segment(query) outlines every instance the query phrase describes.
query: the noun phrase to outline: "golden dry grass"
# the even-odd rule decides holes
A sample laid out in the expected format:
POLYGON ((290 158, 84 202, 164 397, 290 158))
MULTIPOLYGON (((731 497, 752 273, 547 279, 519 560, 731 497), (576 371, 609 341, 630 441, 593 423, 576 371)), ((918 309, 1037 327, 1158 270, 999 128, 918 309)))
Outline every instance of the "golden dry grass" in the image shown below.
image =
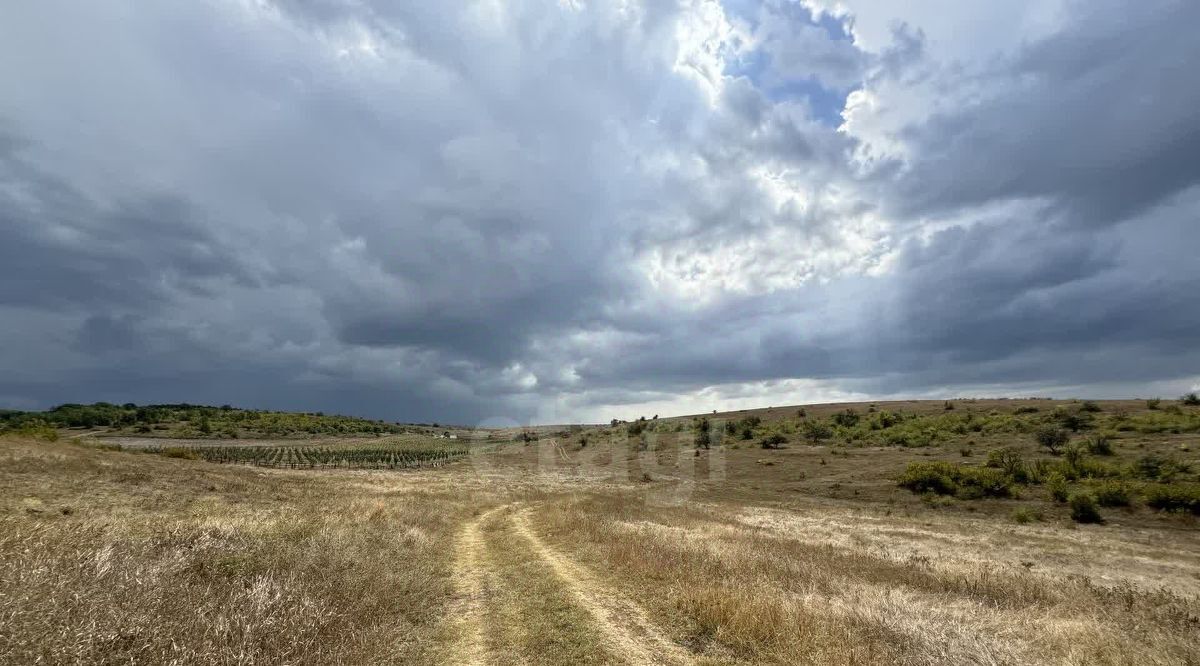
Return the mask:
MULTIPOLYGON (((940 547, 945 556, 873 552, 819 534, 748 525, 743 516, 718 506, 679 508, 649 505, 630 497, 594 496, 572 503, 544 504, 541 516, 549 537, 594 569, 609 572, 613 580, 663 617, 673 618, 678 639, 718 658, 778 663, 1193 663, 1200 645, 1200 607, 1194 595, 1137 588, 1127 583, 1109 587, 1048 567, 1002 566, 955 556, 953 545, 940 547)), ((957 526, 942 523, 930 532, 953 538, 957 526)), ((1055 554, 1053 543, 1044 552, 1055 554)))
POLYGON ((449 552, 459 518, 469 510, 467 497, 397 491, 394 480, 382 475, 302 475, 236 468, 136 454, 101 452, 67 444, 6 440, 0 443, 0 510, 0 663, 379 663, 420 658, 452 594, 449 552))

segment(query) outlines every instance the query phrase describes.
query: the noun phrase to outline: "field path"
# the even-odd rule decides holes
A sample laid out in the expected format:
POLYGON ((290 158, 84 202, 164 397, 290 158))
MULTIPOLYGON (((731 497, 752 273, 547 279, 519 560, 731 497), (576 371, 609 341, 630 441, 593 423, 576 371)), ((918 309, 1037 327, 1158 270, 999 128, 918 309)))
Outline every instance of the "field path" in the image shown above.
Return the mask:
POLYGON ((594 579, 590 573, 561 555, 541 540, 530 525, 528 507, 512 513, 512 523, 517 533, 527 541, 532 551, 548 565, 571 598, 592 616, 595 630, 604 637, 606 646, 617 656, 632 664, 643 665, 666 664, 688 664, 692 662, 691 656, 657 629, 640 606, 594 579))
POLYGON ((452 611, 455 616, 453 620, 457 642, 447 663, 466 665, 480 665, 488 663, 484 616, 485 597, 485 586, 489 573, 483 564, 486 545, 482 530, 484 524, 493 516, 506 507, 500 506, 486 511, 470 520, 464 525, 457 540, 455 570, 458 574, 457 589, 460 601, 452 611))

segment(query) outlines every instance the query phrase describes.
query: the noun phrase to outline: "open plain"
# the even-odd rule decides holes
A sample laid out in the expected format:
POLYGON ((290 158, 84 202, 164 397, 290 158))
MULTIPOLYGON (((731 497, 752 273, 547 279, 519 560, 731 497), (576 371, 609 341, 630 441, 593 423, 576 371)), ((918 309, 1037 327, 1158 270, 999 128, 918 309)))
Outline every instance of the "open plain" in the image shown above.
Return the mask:
MULTIPOLYGON (((355 663, 563 664, 912 663, 943 664, 1188 664, 1200 661, 1200 528, 1188 507, 1154 508, 1156 491, 1195 487, 1197 407, 1147 408, 1145 402, 1072 403, 1041 400, 887 403, 776 409, 607 425, 462 432, 463 454, 444 464, 402 468, 213 462, 189 453, 197 447, 143 447, 107 442, 100 432, 55 441, 10 433, 0 444, 0 662, 296 664, 355 663), (903 487, 913 464, 977 470, 999 470, 995 451, 1015 451, 1030 476, 1039 468, 1051 479, 1010 478, 1004 492, 976 493, 965 475, 954 492, 903 487), (1110 453, 1049 453, 1033 439, 1036 428, 1074 413, 1090 420, 1067 445, 1106 433, 1110 453), (1118 482, 1131 493, 1125 506, 1100 506, 1101 522, 1076 521, 1073 497, 1101 496, 1118 482), (867 436, 919 424, 928 439, 904 444, 867 436), (1066 481, 1072 502, 1055 501, 1052 487, 1073 455, 1080 474, 1066 481), (1168 479, 1135 478, 1134 471, 1153 463, 1176 466, 1168 479), (856 429, 886 412, 902 420, 876 431, 856 429), (1173 423, 1153 434, 1147 423, 1173 423)), ((279 440, 281 445, 337 447, 328 441, 279 440)))

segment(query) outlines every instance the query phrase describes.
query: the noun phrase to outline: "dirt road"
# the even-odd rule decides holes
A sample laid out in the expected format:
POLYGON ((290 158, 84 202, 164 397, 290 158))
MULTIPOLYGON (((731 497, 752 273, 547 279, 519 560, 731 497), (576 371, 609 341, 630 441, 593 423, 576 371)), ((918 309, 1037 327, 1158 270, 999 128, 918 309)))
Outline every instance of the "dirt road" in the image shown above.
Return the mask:
POLYGON ((557 663, 692 664, 690 653, 667 637, 639 605, 601 582, 591 572, 555 550, 540 537, 530 506, 514 503, 488 509, 463 525, 457 541, 458 601, 451 615, 452 646, 445 659, 449 663, 469 665, 496 663, 557 663))

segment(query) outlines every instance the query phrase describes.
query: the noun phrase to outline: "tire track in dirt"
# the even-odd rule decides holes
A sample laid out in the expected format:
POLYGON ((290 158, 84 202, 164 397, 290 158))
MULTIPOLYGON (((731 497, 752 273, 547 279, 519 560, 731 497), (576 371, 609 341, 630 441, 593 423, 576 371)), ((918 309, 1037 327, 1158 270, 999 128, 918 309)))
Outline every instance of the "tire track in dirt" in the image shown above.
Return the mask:
POLYGON ((642 665, 671 664, 690 664, 693 660, 689 653, 666 636, 651 622, 643 609, 634 602, 599 582, 586 570, 558 553, 540 539, 533 530, 529 520, 529 508, 524 508, 512 513, 512 523, 515 531, 527 541, 532 551, 546 563, 560 580, 564 589, 577 604, 591 615, 597 631, 603 635, 615 654, 633 664, 642 665))
POLYGON ((489 574, 482 563, 486 546, 482 530, 484 524, 506 506, 498 506, 478 515, 463 526, 456 543, 456 555, 454 569, 458 576, 456 584, 459 601, 450 611, 455 615, 452 625, 457 641, 446 663, 476 666, 488 663, 484 620, 485 584, 489 574))

